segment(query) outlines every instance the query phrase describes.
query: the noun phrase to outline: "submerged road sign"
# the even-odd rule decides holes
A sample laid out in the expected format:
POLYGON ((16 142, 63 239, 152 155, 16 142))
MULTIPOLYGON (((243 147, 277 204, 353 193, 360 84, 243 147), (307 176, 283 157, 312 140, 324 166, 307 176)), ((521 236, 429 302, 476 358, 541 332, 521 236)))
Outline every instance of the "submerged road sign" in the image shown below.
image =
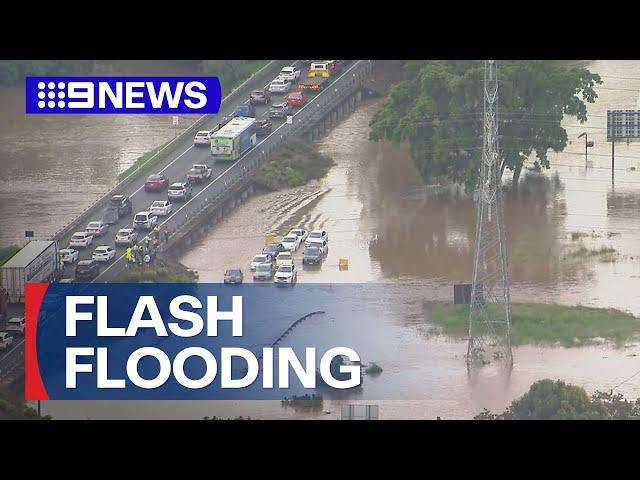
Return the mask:
POLYGON ((640 140, 640 110, 607 110, 607 141, 633 141, 640 140))

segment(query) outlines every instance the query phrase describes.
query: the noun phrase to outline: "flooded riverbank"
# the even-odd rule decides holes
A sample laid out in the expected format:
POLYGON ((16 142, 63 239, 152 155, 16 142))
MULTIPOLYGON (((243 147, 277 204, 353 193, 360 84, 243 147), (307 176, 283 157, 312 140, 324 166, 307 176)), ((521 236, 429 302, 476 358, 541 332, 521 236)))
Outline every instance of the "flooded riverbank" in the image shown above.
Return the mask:
MULTIPOLYGON (((132 164, 138 157, 171 139, 194 121, 197 115, 180 116, 180 127, 174 128, 171 115, 25 115, 24 110, 24 86, 0 87, 0 219, 2 223, 0 230, 0 247, 23 242, 25 230, 33 230, 38 238, 46 238, 74 218, 117 183, 117 176, 132 164)), ((176 62, 147 62, 135 63, 125 61, 110 65, 106 75, 185 75, 198 73, 176 62)))

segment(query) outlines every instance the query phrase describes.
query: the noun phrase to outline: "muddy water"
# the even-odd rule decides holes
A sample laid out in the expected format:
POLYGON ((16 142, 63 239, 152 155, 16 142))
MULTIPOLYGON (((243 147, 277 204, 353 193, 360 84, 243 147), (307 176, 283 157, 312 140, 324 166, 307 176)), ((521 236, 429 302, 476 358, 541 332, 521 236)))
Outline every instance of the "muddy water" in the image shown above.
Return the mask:
MULTIPOLYGON (((322 268, 301 270, 300 282, 388 282, 385 298, 379 299, 386 323, 371 335, 383 341, 374 358, 385 370, 378 378, 365 381, 375 389, 376 382, 394 381, 411 382, 420 401, 379 401, 381 418, 468 418, 484 408, 501 409, 541 377, 559 378, 585 386, 588 390, 616 388, 627 397, 640 397, 640 376, 630 378, 640 370, 640 346, 634 343, 616 351, 603 345, 579 349, 520 347, 514 350, 515 365, 510 375, 488 369, 478 378, 468 378, 463 359, 466 345, 460 341, 431 336, 423 320, 422 300, 451 300, 453 283, 470 281, 476 213, 471 201, 449 189, 423 185, 404 147, 367 141, 368 123, 377 103, 365 104, 320 142, 320 149, 333 157, 337 164, 324 179, 301 188, 253 197, 227 217, 199 244, 182 258, 183 263, 198 270, 202 281, 220 281, 225 268, 241 266, 248 274, 248 263, 263 245, 266 231, 286 232, 292 226, 328 229, 331 249, 322 268), (350 260, 347 272, 337 269, 340 257, 350 260)), ((636 144, 616 146, 615 184, 611 185, 610 145, 606 143, 606 109, 639 108, 640 62, 596 61, 585 65, 604 76, 598 103, 589 107, 590 121, 581 126, 572 117, 564 121, 571 143, 563 153, 550 155, 553 170, 540 174, 524 175, 517 195, 509 195, 506 216, 513 283, 511 296, 517 301, 539 301, 621 308, 640 316, 640 147, 636 144), (571 257, 579 248, 596 249, 605 246, 616 250, 610 256, 571 257), (576 137, 586 129, 594 143, 585 166, 584 143, 576 137)), ((124 402, 76 404, 49 403, 45 409, 59 418, 200 418, 207 415, 265 418, 339 418, 339 402, 329 402, 318 412, 286 410, 276 402, 124 402)))
MULTIPOLYGON (((393 282, 389 287, 390 305, 401 299, 452 298, 451 283, 470 281, 476 216, 471 200, 451 189, 423 185, 405 147, 367 141, 367 123, 377 106, 374 102, 359 109, 320 143, 320 149, 338 162, 326 178, 303 189, 257 196, 238 209, 182 260, 189 266, 200 270, 203 281, 218 281, 225 268, 245 265, 263 245, 265 231, 284 233, 293 226, 328 229, 332 247, 322 269, 301 271, 300 282, 393 282), (298 209, 292 197, 317 193, 319 199, 298 209), (338 270, 338 258, 349 258, 349 271, 338 270)), ((553 168, 542 175, 527 171, 522 177, 518 194, 509 194, 506 215, 513 285, 512 296, 515 301, 537 301, 619 308, 640 315, 640 179, 640 149, 637 144, 616 145, 615 179, 611 177, 610 144, 606 144, 606 109, 639 107, 640 63, 604 62, 585 64, 602 75, 605 83, 599 90, 599 104, 589 106, 589 121, 582 126, 572 117, 563 121, 571 141, 564 153, 550 153, 553 168), (573 254, 583 247, 588 250, 611 247, 615 253, 584 258, 573 254), (585 163, 584 143, 576 137, 586 130, 594 144, 585 163)), ((463 366, 464 342, 424 336, 422 317, 417 303, 408 310, 398 309, 390 322, 403 324, 388 347, 385 372, 398 374, 409 371, 426 399, 419 402, 380 402, 383 418, 467 418, 484 408, 500 409, 525 391, 532 382, 545 377, 560 378, 585 386, 589 391, 614 388, 632 398, 640 395, 638 376, 624 382, 640 369, 637 343, 616 351, 605 346, 575 349, 523 347, 515 349, 516 364, 510 376, 488 371, 481 378, 469 379, 463 366), (400 347, 404 349, 402 363, 392 356, 400 347)), ((233 411, 271 418, 292 415, 275 404, 237 405, 233 411)), ((338 415, 338 406, 330 403, 324 407, 332 413, 317 413, 316 418, 338 415)))
MULTIPOLYGON (((111 189, 117 182, 117 176, 134 162, 139 156, 172 138, 196 118, 189 115, 181 116, 181 124, 176 130, 169 115, 24 115, 24 88, 20 87, 0 87, 0 247, 24 241, 24 230, 33 230, 36 236, 45 238, 79 214, 97 198, 111 189)), ((176 75, 197 73, 176 62, 135 62, 125 61, 102 66, 99 73, 110 75, 176 75)))

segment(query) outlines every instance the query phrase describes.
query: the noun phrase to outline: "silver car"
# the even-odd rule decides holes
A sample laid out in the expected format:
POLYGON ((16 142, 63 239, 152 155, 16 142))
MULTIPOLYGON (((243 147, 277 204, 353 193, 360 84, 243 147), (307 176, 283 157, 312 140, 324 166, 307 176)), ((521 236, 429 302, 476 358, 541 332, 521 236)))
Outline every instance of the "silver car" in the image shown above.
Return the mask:
POLYGON ((262 263, 257 266, 253 275, 253 279, 256 281, 267 281, 272 279, 274 275, 275 271, 273 263, 262 263))

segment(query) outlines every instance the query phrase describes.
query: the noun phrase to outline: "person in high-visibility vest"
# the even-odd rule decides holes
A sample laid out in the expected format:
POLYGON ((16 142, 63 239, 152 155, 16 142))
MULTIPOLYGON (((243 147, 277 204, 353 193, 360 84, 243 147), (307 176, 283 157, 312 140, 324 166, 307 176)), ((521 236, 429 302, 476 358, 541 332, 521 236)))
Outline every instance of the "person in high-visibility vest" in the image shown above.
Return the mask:
POLYGON ((129 246, 126 250, 126 257, 129 262, 133 261, 133 251, 131 246, 129 246))

